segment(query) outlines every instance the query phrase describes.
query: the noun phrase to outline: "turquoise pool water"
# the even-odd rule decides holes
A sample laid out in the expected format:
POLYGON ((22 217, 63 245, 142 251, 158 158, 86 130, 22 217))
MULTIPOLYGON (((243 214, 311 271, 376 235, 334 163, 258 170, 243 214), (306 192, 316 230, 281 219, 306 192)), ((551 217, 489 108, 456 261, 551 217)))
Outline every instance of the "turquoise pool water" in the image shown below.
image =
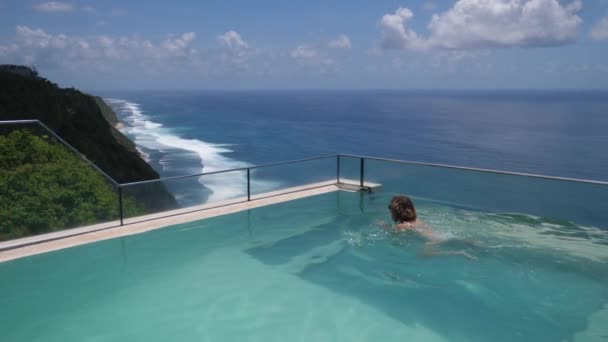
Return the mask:
POLYGON ((390 219, 386 207, 391 193, 364 194, 337 192, 206 220, 179 225, 139 235, 115 239, 0 264, 0 335, 2 341, 449 341, 606 341, 608 330, 608 232, 563 221, 517 214, 480 212, 418 200, 420 217, 444 236, 476 241, 477 246, 469 249, 479 260, 471 261, 459 256, 430 258, 420 255, 423 242, 408 235, 389 236, 375 225, 376 219, 390 219))

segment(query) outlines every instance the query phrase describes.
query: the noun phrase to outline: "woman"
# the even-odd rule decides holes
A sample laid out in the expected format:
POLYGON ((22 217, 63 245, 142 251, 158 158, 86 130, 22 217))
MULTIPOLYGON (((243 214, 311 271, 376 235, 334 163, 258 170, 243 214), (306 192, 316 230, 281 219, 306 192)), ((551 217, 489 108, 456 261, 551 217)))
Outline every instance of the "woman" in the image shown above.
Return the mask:
POLYGON ((396 233, 407 232, 418 235, 426 240, 425 247, 423 251, 424 255, 431 256, 454 255, 460 255, 472 260, 476 260, 477 258, 463 250, 453 251, 443 251, 438 248, 448 243, 456 242, 460 242, 469 246, 475 246, 472 242, 463 240, 453 239, 447 239, 439 235, 428 226, 418 219, 415 207, 411 199, 406 196, 394 196, 391 201, 388 207, 391 213, 392 218, 395 223, 394 227, 383 222, 380 223, 384 229, 392 231, 396 233))

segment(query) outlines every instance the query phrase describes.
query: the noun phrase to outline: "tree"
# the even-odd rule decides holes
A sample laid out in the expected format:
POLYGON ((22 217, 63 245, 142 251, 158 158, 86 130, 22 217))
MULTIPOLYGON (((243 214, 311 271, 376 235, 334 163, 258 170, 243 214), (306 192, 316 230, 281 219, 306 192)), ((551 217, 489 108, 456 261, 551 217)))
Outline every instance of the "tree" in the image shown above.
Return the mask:
MULTIPOLYGON (((0 241, 5 240, 118 219, 119 212, 117 191, 107 180, 75 154, 48 136, 37 136, 27 129, 19 129, 0 137, 0 241)), ((126 212, 134 214, 140 211, 131 198, 125 198, 123 202, 126 212)))

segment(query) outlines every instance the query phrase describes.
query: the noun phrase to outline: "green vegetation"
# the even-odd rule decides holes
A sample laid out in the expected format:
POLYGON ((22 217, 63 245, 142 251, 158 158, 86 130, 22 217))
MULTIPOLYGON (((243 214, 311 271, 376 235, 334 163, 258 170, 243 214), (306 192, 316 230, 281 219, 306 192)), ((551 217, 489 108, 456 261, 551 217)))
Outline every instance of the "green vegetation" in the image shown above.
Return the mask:
MULTIPOLYGON (((118 219, 118 194, 105 179, 78 156, 50 137, 44 137, 47 132, 37 125, 0 125, 0 240, 9 239, 110 220, 118 219)), ((114 126, 119 122, 116 114, 99 98, 81 92, 73 88, 64 89, 38 75, 37 71, 24 66, 0 65, 0 120, 38 119, 83 155, 120 184, 160 178, 158 173, 141 158, 134 144, 114 126)), ((160 182, 145 185, 130 187, 124 204, 126 217, 174 209, 179 207, 172 194, 160 182)))
MULTIPOLYGON (((29 129, 18 129, 0 137, 0 212, 0 241, 90 224, 119 219, 119 215, 117 190, 101 175, 78 156, 48 136, 37 136, 29 129)), ((142 210, 136 208, 133 199, 126 199, 124 203, 127 214, 133 215, 142 210)))

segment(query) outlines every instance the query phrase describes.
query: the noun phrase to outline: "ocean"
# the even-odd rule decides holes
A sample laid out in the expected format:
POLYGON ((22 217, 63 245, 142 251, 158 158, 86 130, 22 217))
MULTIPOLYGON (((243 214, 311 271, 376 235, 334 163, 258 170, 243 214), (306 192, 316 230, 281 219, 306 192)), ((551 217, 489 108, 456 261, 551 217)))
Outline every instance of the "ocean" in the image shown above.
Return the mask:
MULTIPOLYGON (((201 173, 337 153, 345 153, 511 171, 608 181, 608 92, 596 91, 304 91, 121 91, 99 92, 116 112, 124 125, 123 132, 133 140, 150 164, 164 177, 201 173)), ((227 176, 205 183, 207 197, 228 197, 243 192, 242 179, 227 176)), ((272 188, 272 179, 259 180, 258 188, 272 188)))

